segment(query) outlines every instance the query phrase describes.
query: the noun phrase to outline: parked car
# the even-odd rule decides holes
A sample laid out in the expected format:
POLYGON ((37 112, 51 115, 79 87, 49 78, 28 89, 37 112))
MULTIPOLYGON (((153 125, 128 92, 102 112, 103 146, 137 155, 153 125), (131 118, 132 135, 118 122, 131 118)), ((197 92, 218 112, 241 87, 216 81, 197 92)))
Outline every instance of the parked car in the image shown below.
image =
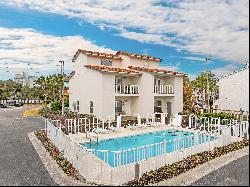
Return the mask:
POLYGON ((15 101, 9 101, 8 104, 10 106, 14 106, 15 105, 15 101))
POLYGON ((7 108, 7 104, 5 103, 0 103, 0 108, 7 108))
POLYGON ((14 106, 17 107, 18 107, 22 106, 20 102, 15 102, 14 106))
POLYGON ((18 107, 23 106, 23 103, 21 102, 15 101, 12 101, 8 102, 9 107, 10 106, 13 106, 18 107))

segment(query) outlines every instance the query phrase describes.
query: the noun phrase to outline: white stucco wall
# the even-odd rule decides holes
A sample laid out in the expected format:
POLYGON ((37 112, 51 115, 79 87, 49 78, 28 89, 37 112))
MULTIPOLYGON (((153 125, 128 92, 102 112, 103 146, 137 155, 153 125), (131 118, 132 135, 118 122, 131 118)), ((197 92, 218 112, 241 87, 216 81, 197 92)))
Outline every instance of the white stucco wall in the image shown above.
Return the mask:
POLYGON ((173 107, 173 112, 174 114, 180 112, 184 111, 183 110, 183 77, 181 76, 176 76, 174 80, 174 92, 173 105, 172 103, 173 107))
POLYGON ((140 96, 137 98, 133 100, 133 113, 139 113, 143 116, 141 117, 146 117, 146 114, 149 113, 153 113, 154 111, 154 96, 153 91, 154 79, 154 75, 153 75, 150 73, 143 72, 142 76, 139 80, 138 83, 140 90, 140 96))
MULTIPOLYGON (((102 110, 102 114, 100 114, 104 117, 110 116, 114 117, 115 115, 115 74, 111 74, 103 73, 102 76, 102 91, 103 89, 102 97, 103 103, 102 110)), ((92 84, 94 83, 93 81, 92 84)))
POLYGON ((121 68, 128 68, 128 66, 140 67, 151 68, 159 68, 159 62, 150 61, 141 59, 133 58, 128 57, 130 56, 125 55, 121 55, 122 59, 123 59, 121 68))
POLYGON ((245 111, 249 111, 249 68, 246 69, 238 72, 220 79, 218 83, 219 89, 219 99, 215 101, 214 105, 218 105, 218 108, 224 110, 237 110, 237 112, 241 108, 245 111))
POLYGON ((69 93, 70 91, 69 104, 70 110, 74 111, 73 110, 73 103, 79 101, 80 103, 79 113, 86 114, 90 114, 90 101, 93 101, 93 113, 100 118, 104 116, 113 115, 114 113, 114 102, 109 102, 114 100, 114 74, 105 74, 98 71, 95 71, 84 67, 88 59, 85 55, 80 54, 75 63, 75 74, 69 82, 69 93))

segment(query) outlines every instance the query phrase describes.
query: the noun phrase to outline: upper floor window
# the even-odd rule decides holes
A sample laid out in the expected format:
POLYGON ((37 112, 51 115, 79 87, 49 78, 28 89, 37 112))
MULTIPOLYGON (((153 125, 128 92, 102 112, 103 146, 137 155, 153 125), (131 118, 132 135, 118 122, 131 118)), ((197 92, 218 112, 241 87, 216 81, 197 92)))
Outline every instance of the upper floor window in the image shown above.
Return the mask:
POLYGON ((149 68, 149 61, 145 60, 144 62, 143 60, 143 67, 145 68, 149 68))
POLYGON ((101 59, 101 65, 108 66, 112 66, 112 61, 107 59, 101 59))
POLYGON ((93 114, 93 108, 94 110, 93 105, 93 101, 90 101, 90 114, 93 114))
POLYGON ((76 105, 76 109, 79 113, 80 107, 80 103, 81 102, 77 101, 76 105))

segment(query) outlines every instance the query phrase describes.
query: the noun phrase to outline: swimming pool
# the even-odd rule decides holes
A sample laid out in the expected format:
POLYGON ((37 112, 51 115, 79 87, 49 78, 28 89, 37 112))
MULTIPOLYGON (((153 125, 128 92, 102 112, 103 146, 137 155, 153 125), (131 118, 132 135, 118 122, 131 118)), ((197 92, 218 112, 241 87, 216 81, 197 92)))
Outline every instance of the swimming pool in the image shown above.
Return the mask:
POLYGON ((122 160, 126 160, 125 164, 136 162, 163 154, 163 152, 168 153, 181 149, 189 147, 209 141, 213 140, 215 137, 203 134, 199 134, 190 132, 171 129, 172 130, 166 130, 149 133, 141 134, 130 136, 109 139, 91 143, 85 143, 81 144, 82 147, 86 147, 88 149, 94 150, 96 156, 106 162, 113 167, 117 166, 117 161, 122 160))

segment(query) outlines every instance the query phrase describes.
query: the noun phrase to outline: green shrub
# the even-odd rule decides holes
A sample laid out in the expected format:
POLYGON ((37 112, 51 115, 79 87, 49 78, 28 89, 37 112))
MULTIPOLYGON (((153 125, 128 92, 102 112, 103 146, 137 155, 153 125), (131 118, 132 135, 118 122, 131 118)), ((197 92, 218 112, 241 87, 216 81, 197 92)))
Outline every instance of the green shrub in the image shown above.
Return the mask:
POLYGON ((201 117, 205 117, 214 118, 229 119, 237 119, 237 116, 233 114, 231 114, 220 112, 222 113, 208 113, 198 116, 201 117))
POLYGON ((62 109, 62 105, 61 101, 53 101, 51 104, 51 109, 54 111, 60 111, 62 109))

